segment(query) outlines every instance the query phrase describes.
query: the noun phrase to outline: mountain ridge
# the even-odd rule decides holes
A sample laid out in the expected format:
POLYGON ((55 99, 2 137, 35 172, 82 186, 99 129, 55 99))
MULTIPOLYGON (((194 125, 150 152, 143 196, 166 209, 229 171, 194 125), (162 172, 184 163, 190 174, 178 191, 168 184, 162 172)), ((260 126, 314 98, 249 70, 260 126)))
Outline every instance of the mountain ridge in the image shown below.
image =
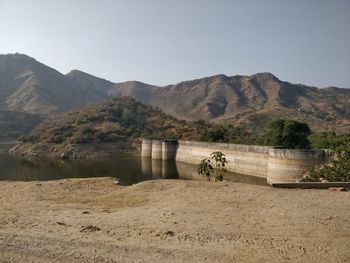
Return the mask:
POLYGON ((258 128, 273 118, 288 117, 308 122, 314 130, 324 131, 350 132, 350 89, 334 87, 319 88, 302 84, 295 84, 281 80, 270 72, 257 73, 250 76, 242 75, 230 76, 219 74, 207 77, 184 81, 174 84, 163 86, 152 85, 137 81, 130 81, 115 83, 78 70, 73 70, 65 75, 45 65, 26 55, 15 54, 13 55, 0 55, 0 110, 26 112, 46 116, 76 109, 117 96, 131 96, 142 103, 158 107, 167 113, 179 119, 192 120, 202 119, 217 122, 233 122, 237 125, 246 125, 258 128))

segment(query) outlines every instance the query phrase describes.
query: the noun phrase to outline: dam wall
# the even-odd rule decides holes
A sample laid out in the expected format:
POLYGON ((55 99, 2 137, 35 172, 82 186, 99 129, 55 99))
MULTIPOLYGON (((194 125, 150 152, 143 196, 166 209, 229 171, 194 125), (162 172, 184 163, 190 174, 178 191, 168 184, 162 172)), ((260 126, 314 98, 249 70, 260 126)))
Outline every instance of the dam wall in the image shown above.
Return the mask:
POLYGON ((169 141, 163 141, 162 144, 162 160, 174 160, 176 155, 177 150, 178 142, 177 140, 171 140, 169 141))
POLYGON ((209 158, 211 153, 217 151, 224 153, 228 162, 226 167, 228 171, 243 174, 265 178, 269 184, 280 183, 286 183, 295 182, 311 167, 324 163, 326 159, 326 155, 324 150, 309 150, 281 149, 271 146, 263 146, 206 142, 188 141, 166 141, 162 142, 154 139, 151 145, 149 139, 142 143, 142 147, 145 145, 147 152, 142 149, 141 154, 144 158, 145 154, 153 159, 162 160, 175 160, 181 162, 193 164, 197 165, 202 159, 209 158), (151 154, 149 154, 149 146, 152 145, 151 154))
POLYGON ((324 150, 310 150, 288 149, 270 149, 269 153, 268 164, 268 170, 267 183, 271 184, 278 183, 285 183, 296 182, 309 168, 325 163, 326 158, 326 154, 324 150))
POLYGON ((151 158, 152 156, 152 145, 153 141, 151 140, 144 139, 142 140, 141 149, 141 157, 144 158, 151 158))
POLYGON ((203 159, 209 157, 212 152, 219 151, 225 154, 228 163, 226 168, 230 171, 238 173, 246 174, 261 177, 267 177, 268 161, 268 157, 269 149, 274 147, 262 146, 258 146, 234 144, 201 142, 187 141, 178 141, 178 146, 175 159, 182 162, 186 162, 194 164, 198 164, 203 159))
POLYGON ((162 142, 158 140, 154 140, 153 139, 152 144, 151 156, 153 160, 162 160, 162 142))

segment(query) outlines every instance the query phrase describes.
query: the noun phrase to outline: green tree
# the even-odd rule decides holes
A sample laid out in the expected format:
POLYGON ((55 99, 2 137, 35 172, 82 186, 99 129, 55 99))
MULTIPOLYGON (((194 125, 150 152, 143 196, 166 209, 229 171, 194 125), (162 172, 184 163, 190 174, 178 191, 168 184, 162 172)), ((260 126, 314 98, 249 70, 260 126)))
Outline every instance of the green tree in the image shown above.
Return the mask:
POLYGON ((201 134, 201 138, 199 138, 203 141, 216 142, 223 142, 225 141, 225 137, 227 133, 227 129, 222 125, 216 125, 212 127, 207 129, 204 129, 202 133, 201 134))
POLYGON ((306 149, 310 148, 310 142, 308 137, 311 133, 309 126, 305 123, 294 120, 283 119, 279 119, 270 123, 268 130, 265 136, 264 143, 270 145, 280 146, 284 148, 299 149, 306 149))

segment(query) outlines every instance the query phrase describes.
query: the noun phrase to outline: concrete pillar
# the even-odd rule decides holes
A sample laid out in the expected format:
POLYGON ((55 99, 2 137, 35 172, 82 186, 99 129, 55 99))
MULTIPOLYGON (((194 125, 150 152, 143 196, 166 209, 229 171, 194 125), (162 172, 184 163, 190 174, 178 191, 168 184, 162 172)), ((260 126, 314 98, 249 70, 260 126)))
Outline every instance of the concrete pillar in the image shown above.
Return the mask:
POLYGON ((295 182, 308 170, 312 167, 325 163, 326 157, 324 150, 309 150, 287 149, 270 149, 269 152, 268 164, 267 181, 268 184, 281 183, 295 182))
POLYGON ((152 153, 151 155, 152 159, 157 160, 161 160, 162 158, 162 142, 158 140, 153 140, 152 143, 152 153))
POLYGON ((162 142, 162 160, 175 160, 176 151, 178 143, 177 140, 167 140, 162 142))
POLYGON ((141 150, 141 157, 144 158, 151 158, 152 156, 152 140, 144 139, 142 139, 141 150))

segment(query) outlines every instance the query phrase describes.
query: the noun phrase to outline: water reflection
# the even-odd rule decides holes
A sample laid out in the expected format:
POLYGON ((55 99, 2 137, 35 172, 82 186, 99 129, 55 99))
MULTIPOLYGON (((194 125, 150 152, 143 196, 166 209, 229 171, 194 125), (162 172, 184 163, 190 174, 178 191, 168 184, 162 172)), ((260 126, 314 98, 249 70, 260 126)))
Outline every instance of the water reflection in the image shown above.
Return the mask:
POLYGON ((179 174, 177 169, 176 162, 174 161, 162 161, 162 178, 165 179, 177 179, 179 178, 179 174))
POLYGON ((152 160, 151 158, 141 158, 141 163, 142 171, 143 175, 151 177, 153 180, 158 179, 178 179, 179 175, 177 170, 176 163, 172 161, 152 160))
POLYGON ((150 158, 142 158, 141 161, 141 166, 142 174, 147 177, 150 178, 152 178, 152 162, 150 158))
MULTIPOLYGON (((206 178, 202 177, 197 174, 197 166, 192 164, 184 163, 180 162, 176 162, 177 169, 180 179, 189 180, 206 180, 206 178)), ((228 172, 226 176, 225 177, 225 181, 235 182, 240 183, 244 183, 258 185, 267 185, 266 178, 263 178, 241 174, 238 173, 228 172)))
MULTIPOLYGON (((160 179, 162 176, 162 160, 151 160, 152 168, 151 166, 152 173, 151 171, 153 179, 160 179)), ((143 157, 142 159, 144 159, 143 157)))
MULTIPOLYGON (((166 179, 204 180, 205 178, 198 176, 195 165, 172 161, 152 160, 149 158, 141 158, 119 157, 114 159, 100 160, 81 160, 67 161, 48 159, 35 159, 31 160, 23 159, 19 159, 9 155, 7 151, 11 148, 12 144, 4 144, 0 142, 0 180, 18 180, 22 181, 43 180, 53 180, 71 178, 104 177, 105 176, 118 178, 120 183, 124 185, 129 185, 147 180, 166 179)), ((229 173, 225 179, 229 181, 265 185, 267 180, 260 178, 244 175, 229 173)))

